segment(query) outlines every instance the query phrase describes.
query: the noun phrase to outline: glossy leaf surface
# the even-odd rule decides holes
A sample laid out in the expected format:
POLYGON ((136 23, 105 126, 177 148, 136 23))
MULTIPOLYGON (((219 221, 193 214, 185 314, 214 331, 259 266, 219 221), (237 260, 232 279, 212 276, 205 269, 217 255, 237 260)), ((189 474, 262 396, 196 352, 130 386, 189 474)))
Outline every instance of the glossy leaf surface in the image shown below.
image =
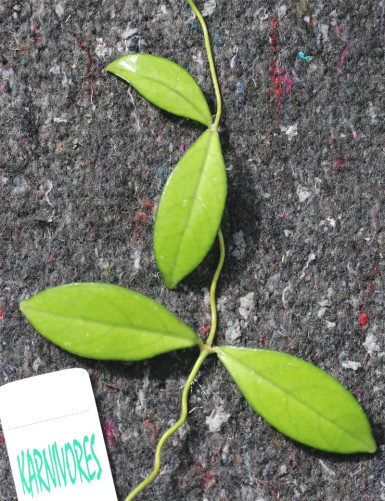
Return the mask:
POLYGON ((197 121, 209 127, 212 122, 212 116, 205 98, 199 86, 190 74, 182 67, 168 59, 147 54, 130 54, 117 59, 107 66, 106 71, 113 73, 129 83, 145 98, 157 106, 171 113, 197 121))
POLYGON ((154 251, 156 260, 166 285, 170 289, 174 288, 184 277, 195 269, 202 261, 212 246, 219 228, 225 203, 227 191, 226 171, 219 140, 218 133, 212 130, 206 130, 181 159, 167 181, 160 200, 156 216, 154 232, 154 251))
POLYGON ((287 354, 268 350, 256 350, 243 348, 221 347, 218 356, 252 407, 272 425, 287 436, 312 447, 327 451, 341 453, 376 452, 376 445, 372 435, 370 426, 364 412, 356 400, 340 383, 325 372, 302 360, 287 354))
POLYGON ((152 299, 130 290, 114 285, 98 283, 82 283, 61 286, 45 290, 28 299, 21 302, 20 309, 35 328, 45 337, 65 350, 84 357, 108 360, 134 361, 149 358, 168 351, 190 347, 201 343, 199 337, 185 324, 175 317, 172 313, 152 299))

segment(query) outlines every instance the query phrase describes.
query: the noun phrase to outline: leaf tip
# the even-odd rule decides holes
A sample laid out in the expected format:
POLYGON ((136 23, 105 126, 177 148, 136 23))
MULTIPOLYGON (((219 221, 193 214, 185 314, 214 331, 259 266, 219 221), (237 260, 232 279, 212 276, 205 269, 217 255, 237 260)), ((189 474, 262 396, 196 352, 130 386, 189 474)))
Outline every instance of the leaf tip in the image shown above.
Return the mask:
POLYGON ((120 76, 118 72, 120 67, 121 69, 122 63, 121 59, 125 58, 124 57, 123 55, 123 58, 121 58, 116 59, 110 63, 109 63, 105 69, 105 71, 116 75, 120 76))
POLYGON ((367 441, 367 447, 365 451, 362 452, 372 453, 375 453, 377 450, 377 445, 373 437, 374 436, 370 436, 367 441))
POLYGON ((114 64, 113 62, 111 63, 105 68, 105 72, 114 73, 113 68, 113 64, 114 64))
POLYGON ((163 275, 162 274, 164 282, 167 288, 167 289, 172 290, 178 285, 179 281, 174 280, 172 277, 163 275))
POLYGON ((28 299, 27 299, 20 301, 19 307, 20 311, 26 316, 26 311, 28 308, 28 299))

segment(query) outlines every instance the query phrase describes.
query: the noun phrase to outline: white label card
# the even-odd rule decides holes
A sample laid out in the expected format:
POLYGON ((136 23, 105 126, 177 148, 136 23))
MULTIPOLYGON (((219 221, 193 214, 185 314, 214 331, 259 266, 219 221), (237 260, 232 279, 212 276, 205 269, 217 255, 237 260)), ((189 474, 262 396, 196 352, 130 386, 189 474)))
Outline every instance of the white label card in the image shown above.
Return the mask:
POLYGON ((68 369, 9 383, 0 388, 0 416, 14 480, 19 501, 89 501, 117 501, 116 494, 89 375, 84 369, 68 369))

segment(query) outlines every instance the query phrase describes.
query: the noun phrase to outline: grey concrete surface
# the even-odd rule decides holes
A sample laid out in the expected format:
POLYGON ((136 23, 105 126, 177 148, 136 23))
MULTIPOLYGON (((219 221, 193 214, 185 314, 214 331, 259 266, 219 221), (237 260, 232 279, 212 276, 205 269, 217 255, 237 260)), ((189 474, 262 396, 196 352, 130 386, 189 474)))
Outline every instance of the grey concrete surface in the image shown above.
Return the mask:
MULTIPOLYGON (((165 447, 160 477, 137 499, 202 500, 385 500, 384 390, 385 334, 384 290, 385 254, 384 1, 302 1, 204 0, 196 5, 205 8, 224 105, 220 134, 228 172, 229 192, 223 223, 227 257, 218 287, 219 325, 216 342, 281 350, 305 359, 332 374, 355 395, 370 419, 378 446, 377 454, 342 456, 316 451, 287 439, 251 410, 219 362, 209 357, 192 387, 188 422, 165 447)), ((178 418, 182 387, 197 354, 185 350, 134 364, 97 362, 70 355, 43 339, 24 319, 18 309, 19 301, 48 287, 79 281, 101 281, 129 287, 158 300, 200 333, 206 333, 210 320, 207 292, 218 256, 216 244, 204 263, 172 293, 164 287, 151 250, 154 216, 163 184, 177 161, 203 130, 201 126, 160 111, 140 97, 132 88, 103 71, 107 64, 119 56, 138 51, 167 57, 185 67, 198 80, 214 112, 215 99, 202 38, 197 22, 182 1, 27 0, 23 2, 2 0, 0 7, 0 175, 0 384, 69 367, 85 367, 91 376, 119 499, 146 476, 152 466, 155 444, 163 430, 178 418)), ((0 443, 0 500, 16 499, 3 437, 0 443)))

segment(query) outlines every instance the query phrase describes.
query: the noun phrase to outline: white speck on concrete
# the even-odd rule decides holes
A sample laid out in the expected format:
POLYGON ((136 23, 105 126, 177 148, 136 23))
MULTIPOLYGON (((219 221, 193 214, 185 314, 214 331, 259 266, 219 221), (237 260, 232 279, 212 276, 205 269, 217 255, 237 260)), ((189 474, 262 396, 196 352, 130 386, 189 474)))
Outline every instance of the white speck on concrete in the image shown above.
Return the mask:
POLYGON ((296 123, 292 125, 287 127, 283 126, 280 126, 281 131, 285 133, 288 137, 289 142, 290 141, 294 138, 293 137, 298 135, 298 123, 296 123))
POLYGON ((334 9, 329 15, 331 19, 331 24, 332 26, 336 26, 337 24, 337 19, 338 15, 336 9, 334 9))
POLYGON ((222 458, 223 462, 224 460, 225 462, 228 457, 229 451, 229 445, 228 441, 226 441, 222 449, 222 458))
POLYGON ((63 6, 59 3, 55 6, 55 11, 58 17, 61 18, 64 16, 64 10, 63 6))
POLYGON ((221 403, 217 408, 213 410, 210 416, 206 417, 206 423, 209 428, 209 431, 213 433, 215 432, 219 432, 222 425, 223 424, 229 420, 230 414, 225 412, 223 408, 223 403, 221 403))
POLYGON ((292 284, 288 283, 290 284, 286 287, 285 288, 282 293, 282 301, 284 308, 285 309, 291 308, 290 307, 289 301, 286 298, 286 293, 290 293, 289 292, 293 293, 294 291, 292 284))
POLYGON ((136 270, 140 270, 141 266, 140 265, 140 257, 141 253, 140 250, 137 249, 134 253, 134 267, 136 270))
MULTIPOLYGON (((204 298, 203 300, 206 307, 210 306, 210 293, 208 288, 207 287, 203 287, 205 288, 202 288, 202 293, 204 294, 204 298)), ((218 307, 217 308, 218 310, 218 307)))
POLYGON ((306 200, 312 195, 311 191, 300 185, 297 188, 296 192, 300 202, 304 202, 306 200))
POLYGON ((372 102, 369 102, 369 106, 368 113, 370 117, 372 125, 377 123, 377 110, 374 106, 372 102))
POLYGON ((227 306, 228 298, 227 296, 221 296, 217 301, 217 309, 219 312, 223 312, 226 311, 227 306))
POLYGON ((143 410, 146 409, 146 393, 148 388, 149 380, 149 370, 147 370, 144 376, 143 384, 141 388, 139 389, 138 394, 138 399, 136 403, 135 410, 136 414, 141 415, 143 415, 143 410))
POLYGON ((358 369, 362 367, 362 365, 361 363, 347 360, 342 362, 342 367, 346 369, 352 369, 353 371, 357 371, 358 369))
POLYGON ((131 257, 134 261, 134 268, 137 270, 141 269, 140 261, 141 257, 141 252, 139 249, 135 249, 131 255, 131 257))
POLYGON ((232 58, 231 57, 230 66, 233 69, 235 65, 235 60, 237 56, 239 49, 237 45, 234 45, 233 48, 233 54, 234 54, 232 58))
POLYGON ((209 16, 213 14, 216 8, 216 0, 208 0, 208 1, 204 3, 202 13, 203 16, 209 16))
POLYGON ((300 277, 299 278, 300 280, 304 278, 305 276, 305 271, 309 266, 310 263, 316 259, 316 255, 314 253, 310 253, 308 257, 307 261, 303 269, 302 268, 302 273, 300 277))
POLYGON ((327 308, 323 307, 319 309, 317 313, 318 318, 322 318, 324 315, 326 311, 326 309, 327 308))
POLYGON ((349 262, 347 265, 347 269, 349 272, 350 273, 356 277, 358 277, 359 272, 360 262, 358 262, 355 269, 353 269, 349 262))
POLYGON ((59 65, 56 65, 52 66, 49 70, 49 72, 55 75, 59 75, 60 73, 60 69, 59 65))
POLYGON ((98 260, 98 265, 101 270, 104 271, 108 270, 110 267, 110 263, 108 259, 100 258, 98 260))
POLYGON ((254 309, 255 307, 255 294, 254 292, 250 292, 245 296, 241 298, 240 299, 240 305, 239 312, 242 317, 243 317, 246 321, 254 309))
POLYGON ((137 28, 131 28, 130 25, 127 25, 127 28, 122 32, 121 37, 122 38, 125 40, 129 38, 138 32, 137 28))
POLYGON ((262 7, 256 11, 254 15, 254 18, 259 20, 261 22, 266 20, 269 18, 269 14, 267 12, 265 7, 262 7))
POLYGON ((377 338, 372 334, 368 334, 364 343, 363 344, 368 354, 373 354, 374 352, 378 352, 380 351, 380 347, 377 343, 377 338))
POLYGON ((112 48, 106 46, 105 41, 104 43, 103 38, 97 38, 96 40, 98 44, 95 49, 95 52, 98 57, 102 59, 104 59, 112 53, 112 48))
POLYGON ((356 309, 359 307, 359 306, 361 302, 361 296, 357 295, 359 296, 351 296, 350 300, 349 301, 355 310, 356 309))
POLYGON ((40 187, 41 192, 42 191, 45 190, 44 193, 44 198, 47 203, 52 207, 54 207, 53 206, 48 197, 48 194, 52 191, 53 187, 53 185, 51 181, 47 179, 46 179, 40 187))
POLYGON ((285 5, 281 5, 281 6, 277 8, 278 19, 281 20, 286 16, 287 10, 287 6, 285 5))
POLYGON ((318 46, 321 42, 326 42, 329 40, 329 36, 328 31, 329 31, 329 27, 327 24, 323 24, 319 23, 319 29, 316 40, 318 46))
POLYGON ((196 56, 194 54, 192 57, 194 62, 196 62, 199 66, 203 66, 204 62, 203 59, 201 50, 200 52, 199 50, 196 56))
POLYGON ((63 88, 65 88, 68 81, 66 73, 63 69, 62 71, 62 75, 63 75, 62 81, 61 83, 63 88))
POLYGON ((37 357, 34 361, 32 366, 35 373, 36 372, 37 372, 39 368, 42 364, 42 359, 41 361, 40 357, 37 357))
POLYGON ((131 102, 133 106, 133 115, 135 118, 136 124, 136 128, 139 132, 141 130, 140 123, 139 119, 136 112, 136 108, 135 101, 129 89, 130 88, 127 88, 127 92, 130 98, 131 102))
POLYGON ((243 231, 241 229, 240 231, 233 234, 233 241, 234 247, 230 254, 236 258, 237 260, 241 260, 243 258, 246 251, 246 244, 243 231))
POLYGON ((319 460, 319 461, 322 467, 328 475, 333 476, 335 476, 335 472, 331 469, 320 459, 319 460))
POLYGON ((226 342, 231 343, 235 342, 241 335, 241 333, 240 324, 238 319, 236 319, 233 323, 232 322, 226 330, 225 335, 226 342))

